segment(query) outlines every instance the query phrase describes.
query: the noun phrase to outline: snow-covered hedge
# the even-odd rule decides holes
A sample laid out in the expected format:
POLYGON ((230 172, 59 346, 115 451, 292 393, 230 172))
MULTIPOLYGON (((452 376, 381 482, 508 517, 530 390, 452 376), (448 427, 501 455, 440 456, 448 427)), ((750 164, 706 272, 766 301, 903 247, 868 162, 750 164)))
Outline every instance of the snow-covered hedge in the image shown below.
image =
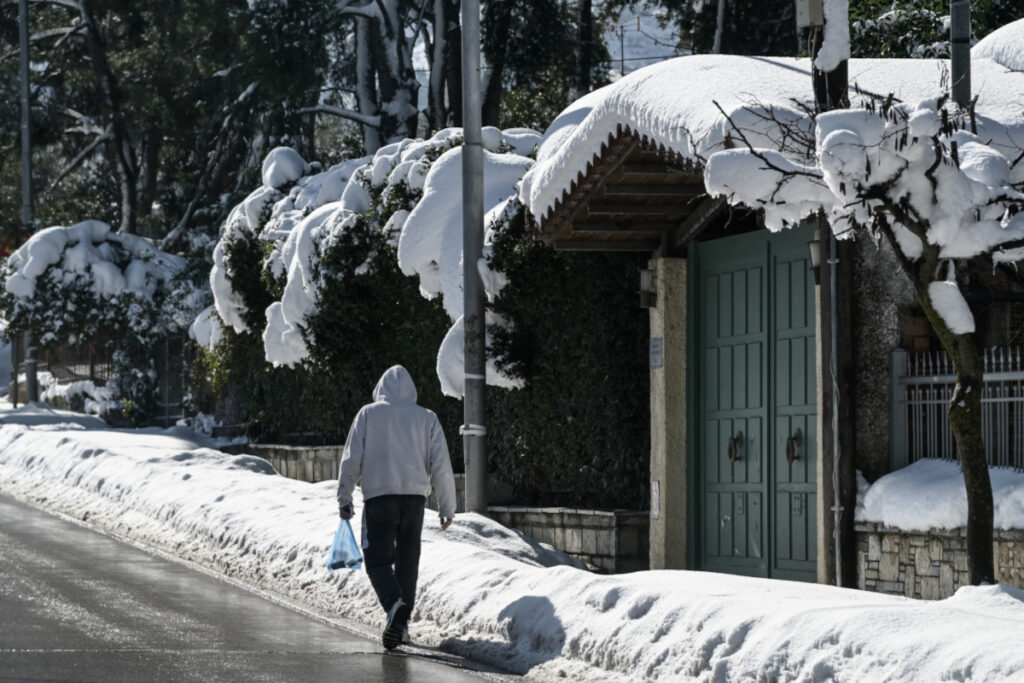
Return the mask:
POLYGON ((157 341, 182 331, 193 318, 205 295, 182 278, 186 263, 182 258, 162 251, 146 238, 114 232, 107 223, 91 220, 68 227, 52 226, 36 233, 4 263, 5 288, 0 295, 0 324, 6 338, 31 330, 36 344, 43 348, 64 345, 90 344, 113 350, 116 377, 106 393, 107 400, 93 405, 110 408, 111 404, 130 408, 135 419, 145 420, 145 406, 151 403, 154 377, 150 370, 149 351, 157 341))
MULTIPOLYGON (((405 140, 382 147, 374 156, 344 162, 324 171, 305 162, 293 149, 273 149, 263 164, 263 184, 231 211, 216 247, 211 280, 219 320, 240 334, 260 326, 267 362, 289 366, 318 359, 316 349, 326 346, 327 340, 317 338, 312 318, 322 311, 326 288, 350 286, 354 279, 380 269, 384 265, 375 258, 383 253, 396 261, 404 274, 418 276, 422 295, 431 299, 438 296, 452 323, 449 335, 425 343, 441 346, 436 369, 445 395, 461 396, 461 335, 452 332, 461 328, 462 296, 461 130, 444 129, 427 140, 405 140), (263 257, 259 267, 272 295, 267 302, 246 294, 246 285, 255 275, 239 255, 256 244, 263 257)), ((486 223, 497 228, 510 214, 507 201, 515 196, 515 185, 533 162, 527 157, 541 136, 532 130, 487 128, 484 132, 486 223)), ((208 311, 192 327, 195 338, 208 346, 221 336, 208 311)), ((491 296, 504 280, 488 270, 485 258, 479 264, 491 296)), ((489 382, 514 387, 516 382, 504 376, 490 363, 489 382)))

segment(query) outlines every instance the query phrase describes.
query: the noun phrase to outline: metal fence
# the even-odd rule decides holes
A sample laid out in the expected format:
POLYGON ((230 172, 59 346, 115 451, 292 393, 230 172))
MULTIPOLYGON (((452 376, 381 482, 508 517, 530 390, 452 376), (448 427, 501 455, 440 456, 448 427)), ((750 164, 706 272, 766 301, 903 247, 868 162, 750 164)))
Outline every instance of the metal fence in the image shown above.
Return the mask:
MULTIPOLYGON (((892 392, 891 444, 890 461, 894 470, 922 458, 957 459, 957 451, 948 417, 948 404, 956 382, 952 361, 942 352, 911 354, 897 348, 892 354, 890 372, 892 392)), ((996 466, 1010 466, 1024 470, 1024 354, 1020 348, 994 348, 984 351, 984 385, 982 397, 982 429, 988 464, 996 466)))
MULTIPOLYGON (((184 414, 183 401, 186 390, 185 371, 187 360, 186 356, 188 345, 184 336, 172 336, 158 342, 153 346, 149 364, 157 377, 156 398, 156 411, 151 420, 152 424, 166 427, 175 424, 184 414)), ((64 345, 48 349, 41 349, 37 354, 37 372, 50 374, 56 384, 69 384, 77 381, 88 380, 99 386, 105 385, 115 373, 110 345, 92 344, 73 346, 64 345)), ((24 374, 24 347, 18 338, 12 346, 12 360, 20 375, 24 374)), ((19 404, 25 400, 24 379, 19 384, 16 400, 19 404)))

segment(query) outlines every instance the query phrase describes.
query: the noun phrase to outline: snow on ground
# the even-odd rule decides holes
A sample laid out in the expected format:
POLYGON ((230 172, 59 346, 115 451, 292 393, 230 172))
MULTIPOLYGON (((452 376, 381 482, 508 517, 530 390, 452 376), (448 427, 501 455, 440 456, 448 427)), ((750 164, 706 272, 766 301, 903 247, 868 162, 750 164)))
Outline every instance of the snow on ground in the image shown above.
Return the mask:
MULTIPOLYGON (((948 600, 927 602, 818 585, 687 571, 657 571, 611 576, 594 575, 571 565, 566 556, 530 541, 481 516, 462 513, 445 533, 429 513, 425 523, 419 597, 411 626, 414 639, 544 680, 624 681, 629 680, 923 680, 1024 680, 1024 591, 1003 585, 964 588, 948 600)), ((364 572, 327 571, 324 565, 337 521, 334 482, 308 484, 277 476, 265 461, 246 455, 229 456, 211 448, 215 443, 186 429, 112 430, 96 419, 59 412, 37 404, 13 412, 7 403, 0 413, 0 491, 198 563, 321 612, 382 628, 383 617, 364 572)))

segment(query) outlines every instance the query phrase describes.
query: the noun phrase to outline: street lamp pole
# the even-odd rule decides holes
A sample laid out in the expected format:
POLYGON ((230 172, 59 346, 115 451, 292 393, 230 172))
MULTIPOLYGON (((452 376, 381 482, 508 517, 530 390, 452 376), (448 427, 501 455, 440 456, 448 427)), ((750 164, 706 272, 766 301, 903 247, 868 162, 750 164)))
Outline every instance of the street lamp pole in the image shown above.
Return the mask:
MULTIPOLYGON (((22 195, 22 225, 31 234, 34 230, 32 183, 29 70, 29 29, 28 0, 19 0, 20 82, 21 106, 22 195)), ((26 394, 28 401, 38 401, 38 384, 36 371, 35 348, 30 332, 25 332, 25 354, 26 394)), ((17 373, 16 365, 13 372, 17 373)))
POLYGON ((480 0, 463 0, 461 9, 462 33, 463 117, 464 144, 462 148, 464 332, 464 423, 462 427, 465 469, 465 511, 487 514, 487 478, 485 386, 485 320, 483 287, 477 264, 482 255, 483 237, 483 159, 480 37, 480 0))

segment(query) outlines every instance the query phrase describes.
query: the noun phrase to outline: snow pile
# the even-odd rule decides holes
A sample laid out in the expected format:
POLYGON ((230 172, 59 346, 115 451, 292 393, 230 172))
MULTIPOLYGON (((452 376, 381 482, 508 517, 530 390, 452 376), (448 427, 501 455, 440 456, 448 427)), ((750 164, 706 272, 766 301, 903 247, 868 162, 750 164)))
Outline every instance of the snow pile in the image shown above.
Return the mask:
MULTIPOLYGON (((904 468, 883 476, 859 495, 857 521, 880 523, 890 527, 911 531, 926 531, 930 529, 953 529, 965 527, 967 522, 967 501, 964 480, 957 462, 938 459, 922 459, 904 468)), ((1024 473, 1008 468, 990 468, 994 507, 994 527, 998 529, 1024 529, 1024 473)))
MULTIPOLYGON (((813 151, 812 123, 805 112, 813 109, 810 62, 806 59, 747 57, 727 55, 694 55, 669 60, 637 71, 572 103, 549 127, 537 153, 537 163, 524 177, 519 196, 541 226, 611 140, 621 134, 632 134, 701 167, 713 152, 744 145, 732 124, 739 128, 752 146, 806 156, 813 151)), ((972 81, 979 99, 979 136, 1012 160, 1012 150, 1024 149, 1024 123, 1020 115, 1020 94, 1024 89, 1024 76, 987 59, 974 59, 972 65, 972 81)), ((849 64, 851 101, 881 101, 891 93, 898 102, 917 102, 933 95, 949 65, 941 60, 853 59, 849 64)), ((1017 30, 1018 44, 1024 43, 1024 26, 1017 30)))
MULTIPOLYGON (((426 298, 442 295, 444 307, 457 328, 462 322, 462 236, 461 129, 442 129, 428 140, 408 139, 385 146, 369 157, 344 162, 322 172, 303 175, 311 167, 293 150, 278 147, 264 161, 263 185, 231 211, 216 247, 210 279, 219 320, 241 333, 248 329, 246 304, 231 285, 235 277, 252 277, 253 273, 237 274, 231 271, 228 254, 235 240, 255 239, 269 243, 264 269, 284 284, 283 297, 266 308, 263 336, 266 359, 273 364, 294 366, 310 357, 304 332, 307 318, 317 311, 325 274, 320 270, 324 254, 346 233, 364 221, 383 221, 384 225, 373 225, 396 251, 399 267, 408 275, 419 275, 421 291, 426 298)), ((524 155, 531 154, 541 136, 530 129, 483 129, 486 227, 507 220, 507 200, 515 196, 517 183, 533 162, 524 155)), ((456 378, 449 369, 462 352, 462 339, 449 332, 439 355, 438 373, 446 393, 461 396, 461 360, 456 378)), ((209 348, 221 338, 216 319, 205 310, 191 327, 193 338, 209 348)), ((494 296, 505 279, 487 268, 485 254, 478 265, 490 296, 494 296)), ((513 381, 497 372, 492 364, 489 379, 499 386, 515 386, 513 381)))
MULTIPOLYGON (((423 196, 405 220, 398 244, 398 260, 404 274, 419 276, 421 292, 429 298, 442 294, 444 309, 453 320, 460 318, 463 312, 462 278, 463 270, 462 250, 463 234, 462 177, 463 147, 459 146, 444 153, 431 167, 425 181, 423 196)), ((515 195, 516 185, 533 163, 529 158, 513 154, 497 154, 484 149, 483 200, 485 213, 515 195)), ((490 222, 485 217, 484 226, 490 222)))
POLYGON ((987 58, 1009 69, 1024 72, 1024 17, 998 29, 986 36, 973 46, 971 50, 972 59, 987 58))
MULTIPOLYGON (((949 599, 932 603, 819 585, 686 571, 655 571, 613 576, 594 575, 567 564, 567 558, 479 516, 460 514, 446 533, 429 513, 425 522, 418 597, 410 628, 414 639, 543 680, 631 681, 642 680, 1010 680, 1024 670, 1024 592, 1005 585, 965 588, 949 599)), ((76 517, 111 532, 155 546, 325 613, 361 621, 370 633, 380 633, 384 617, 364 572, 327 571, 324 565, 337 521, 334 482, 307 484, 276 476, 265 461, 249 456, 228 456, 206 447, 210 442, 185 429, 114 431, 89 418, 64 414, 36 406, 0 415, 0 491, 76 517)))

